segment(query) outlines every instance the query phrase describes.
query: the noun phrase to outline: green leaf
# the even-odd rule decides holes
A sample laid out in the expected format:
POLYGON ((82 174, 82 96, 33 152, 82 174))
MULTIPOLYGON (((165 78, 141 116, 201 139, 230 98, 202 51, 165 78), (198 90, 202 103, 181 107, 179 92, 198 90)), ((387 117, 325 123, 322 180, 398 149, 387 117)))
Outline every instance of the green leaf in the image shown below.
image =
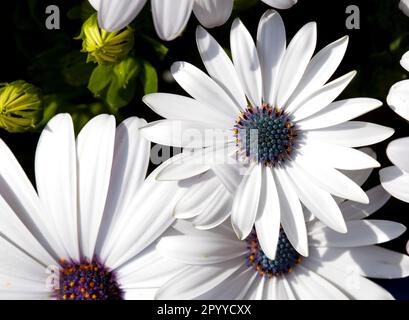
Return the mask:
POLYGON ((111 110, 110 110, 113 114, 117 113, 118 109, 124 107, 130 103, 134 96, 136 87, 136 83, 135 79, 129 81, 126 87, 123 87, 118 78, 114 78, 109 87, 106 97, 106 101, 111 110))
POLYGON ((88 85, 88 89, 96 96, 100 96, 102 91, 107 87, 113 78, 113 66, 111 65, 97 65, 91 75, 88 85))
POLYGON ((131 80, 137 76, 139 74, 140 70, 140 65, 137 60, 133 57, 127 57, 127 58, 116 64, 113 68, 114 75, 116 78, 120 86, 125 88, 131 80))
POLYGON ((144 60, 143 63, 143 70, 144 70, 143 74, 141 78, 144 89, 144 94, 148 94, 157 92, 158 90, 158 78, 157 73, 155 69, 149 62, 144 60))
POLYGON ((160 42, 155 39, 148 36, 144 34, 140 34, 141 37, 152 46, 154 50, 158 55, 161 60, 164 59, 167 54, 169 50, 167 47, 160 42))

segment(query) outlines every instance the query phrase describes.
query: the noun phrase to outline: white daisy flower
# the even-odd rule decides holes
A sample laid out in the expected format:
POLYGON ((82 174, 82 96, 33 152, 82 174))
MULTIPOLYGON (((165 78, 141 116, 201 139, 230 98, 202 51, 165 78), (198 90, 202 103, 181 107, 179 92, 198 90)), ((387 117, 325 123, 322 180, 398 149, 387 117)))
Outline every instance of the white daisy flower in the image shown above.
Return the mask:
MULTIPOLYGON (((387 154, 392 163, 395 165, 381 170, 380 175, 381 182, 384 188, 394 197, 409 203, 409 137, 407 138, 401 138, 390 143, 387 149, 387 154)), ((409 80, 403 80, 392 86, 388 95, 387 100, 388 105, 399 115, 409 121, 409 80)), ((401 65, 409 72, 409 51, 401 58, 401 65)))
POLYGON ((409 16, 409 0, 400 0, 399 7, 399 8, 405 15, 409 16))
POLYGON ((42 132, 36 152, 35 163, 36 191, 13 155, 0 139, 0 299, 144 299, 153 297, 155 290, 178 268, 178 264, 162 259, 154 249, 156 240, 174 221, 171 212, 176 198, 180 190, 175 183, 159 183, 151 176, 145 179, 149 160, 150 143, 140 136, 139 128, 147 122, 137 118, 127 119, 116 128, 114 117, 106 115, 95 117, 84 127, 75 141, 72 119, 69 115, 61 114, 53 118, 42 132))
POLYGON ((253 230, 247 239, 242 241, 237 239, 229 224, 223 224, 217 228, 206 231, 198 231, 185 221, 179 220, 175 226, 182 234, 161 238, 156 249, 166 258, 185 265, 178 274, 161 287, 156 294, 156 299, 217 299, 228 300, 243 299, 247 300, 262 299, 280 300, 295 299, 393 299, 390 293, 365 277, 391 279, 409 276, 409 257, 380 247, 375 245, 394 239, 406 231, 403 225, 389 221, 364 219, 384 205, 390 197, 380 185, 367 192, 371 200, 371 205, 364 205, 348 201, 341 203, 342 210, 349 231, 346 235, 335 232, 316 220, 308 223, 309 251, 308 258, 302 257, 292 246, 283 229, 280 230, 276 259, 270 259, 261 248, 257 233, 253 230))
MULTIPOLYGON (((188 22, 192 11, 203 26, 210 28, 222 25, 228 20, 232 12, 234 0, 152 0, 151 2, 154 25, 158 35, 161 39, 170 41, 174 39, 182 33, 188 22)), ((91 4, 99 13, 99 23, 102 28, 109 31, 117 31, 123 28, 132 22, 146 4, 147 0, 88 0, 91 4)), ((287 9, 293 6, 298 0, 261 0, 266 4, 279 9, 287 9)))
MULTIPOLYGON (((383 105, 379 100, 364 98, 349 99, 333 102, 354 77, 355 71, 327 83, 339 65, 346 50, 348 38, 344 37, 321 50, 312 58, 316 43, 316 23, 308 23, 298 32, 287 47, 283 21, 277 12, 270 10, 262 16, 259 26, 256 46, 244 25, 238 20, 234 21, 231 32, 231 46, 233 63, 219 44, 201 26, 197 30, 197 42, 200 54, 210 77, 194 66, 186 62, 176 62, 171 69, 174 78, 193 98, 170 94, 158 93, 144 97, 144 102, 160 115, 167 119, 151 123, 141 130, 143 135, 156 143, 178 147, 207 147, 181 158, 183 163, 173 163, 160 172, 158 178, 165 180, 174 180, 192 177, 212 169, 234 196, 231 206, 231 218, 234 230, 240 239, 246 239, 255 226, 264 251, 270 258, 274 258, 281 224, 299 253, 306 255, 308 250, 302 203, 321 221, 336 231, 347 232, 347 227, 337 203, 331 195, 364 203, 369 201, 364 191, 354 182, 337 170, 356 170, 379 167, 379 163, 370 156, 353 148, 377 143, 391 136, 393 129, 362 121, 348 121, 383 105), (246 174, 237 179, 237 172, 241 171, 243 161, 248 164, 246 174), (229 158, 232 151, 241 160, 236 163, 229 158), (208 139, 209 130, 217 139, 208 139)), ((221 217, 207 226, 213 226, 227 217, 221 217)))

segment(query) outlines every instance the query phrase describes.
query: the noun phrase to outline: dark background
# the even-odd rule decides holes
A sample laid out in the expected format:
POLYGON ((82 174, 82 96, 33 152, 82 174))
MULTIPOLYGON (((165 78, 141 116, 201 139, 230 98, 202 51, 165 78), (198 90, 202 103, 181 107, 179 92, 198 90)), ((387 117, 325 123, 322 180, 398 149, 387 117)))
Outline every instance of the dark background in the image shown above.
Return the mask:
MULTIPOLYGON (((399 0, 363 0, 359 1, 329 0, 301 0, 290 10, 280 11, 286 25, 287 35, 289 39, 307 22, 314 21, 318 22, 318 41, 317 50, 347 34, 351 37, 347 55, 334 77, 339 76, 354 69, 358 71, 358 75, 340 98, 364 96, 376 98, 385 102, 390 87, 396 82, 406 78, 408 73, 398 64, 402 54, 409 50, 409 19, 398 8, 399 0), (344 10, 352 3, 360 8, 360 30, 348 30, 345 25, 347 15, 344 10)), ((67 81, 61 66, 61 59, 68 50, 79 51, 82 43, 73 39, 79 32, 83 21, 66 17, 69 11, 81 1, 16 0, 18 1, 3 1, 0 13, 0 83, 23 79, 40 87, 46 95, 56 95, 63 101, 68 101, 70 105, 59 108, 58 112, 69 112, 86 120, 102 110, 94 112, 87 109, 86 105, 96 100, 86 87, 89 74, 85 69, 82 78, 83 85, 72 86, 67 81), (44 23, 46 18, 45 9, 50 4, 58 5, 61 10, 61 30, 47 30, 44 23)), ((149 4, 135 22, 136 35, 135 54, 147 58, 157 69, 159 76, 159 91, 185 94, 176 84, 167 82, 162 75, 169 70, 171 63, 179 60, 187 61, 203 68, 195 43, 195 29, 197 22, 193 15, 183 36, 170 43, 164 43, 170 49, 165 59, 159 59, 139 36, 141 32, 157 39, 152 25, 149 4)), ((10 134, 0 128, 0 136, 10 147, 33 181, 34 154, 40 131, 21 134, 10 134)), ((210 31, 225 49, 229 47, 229 30, 234 17, 239 16, 252 34, 256 34, 258 21, 263 13, 269 7, 261 2, 246 10, 235 11, 229 21, 223 26, 210 31)), ((383 107, 362 117, 362 120, 373 122, 395 128, 396 132, 392 139, 409 136, 409 124, 389 109, 385 103, 383 107)), ((393 199, 372 218, 394 220, 409 226, 409 204, 393 199)), ((118 121, 129 116, 138 116, 150 121, 159 119, 154 113, 141 102, 142 93, 137 93, 132 103, 116 114, 118 121)), ((376 281, 393 293, 396 298, 409 300, 409 278, 396 280, 382 280, 376 281)), ((408 236, 407 232, 384 246, 404 253, 408 236)), ((390 140, 373 147, 383 167, 391 165, 385 154, 385 149, 390 140)), ((365 185, 366 190, 380 183, 376 169, 371 178, 365 185)))

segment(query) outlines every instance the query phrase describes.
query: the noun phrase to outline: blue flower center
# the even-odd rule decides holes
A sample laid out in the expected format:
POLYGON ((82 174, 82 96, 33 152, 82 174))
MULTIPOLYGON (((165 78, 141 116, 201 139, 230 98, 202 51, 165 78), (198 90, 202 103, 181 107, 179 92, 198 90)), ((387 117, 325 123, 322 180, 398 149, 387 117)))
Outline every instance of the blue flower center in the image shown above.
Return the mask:
POLYGON ((261 248, 255 231, 252 232, 247 239, 247 247, 249 251, 246 257, 248 261, 248 266, 253 268, 262 276, 269 278, 286 274, 292 271, 301 261, 301 256, 293 247, 289 241, 284 231, 281 228, 280 232, 275 259, 273 260, 269 259, 264 253, 261 248))
POLYGON ((249 158, 267 166, 277 166, 290 158, 295 145, 297 134, 294 126, 289 116, 279 109, 271 107, 266 103, 262 108, 256 107, 257 108, 250 107, 242 113, 236 123, 234 131, 237 144, 245 154, 249 158))
POLYGON ((114 273, 106 268, 103 264, 95 260, 91 261, 83 261, 82 263, 70 262, 62 262, 59 277, 59 289, 55 289, 56 296, 58 300, 121 300, 123 297, 123 293, 119 286, 114 273))

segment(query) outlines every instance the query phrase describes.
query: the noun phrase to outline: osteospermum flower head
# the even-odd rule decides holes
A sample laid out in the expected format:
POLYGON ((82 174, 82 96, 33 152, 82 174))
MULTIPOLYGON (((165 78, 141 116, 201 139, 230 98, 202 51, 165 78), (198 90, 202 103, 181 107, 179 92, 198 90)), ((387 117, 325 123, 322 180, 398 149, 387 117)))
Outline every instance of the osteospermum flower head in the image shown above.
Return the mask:
MULTIPOLYGON (((188 22, 192 12, 193 12, 201 24, 206 27, 211 28, 219 26, 225 23, 229 18, 232 12, 234 0, 151 0, 152 14, 155 27, 158 35, 161 39, 170 41, 180 35, 185 28, 188 22)), ((98 12, 98 19, 102 28, 109 31, 117 31, 129 25, 140 12, 148 0, 130 0, 126 1, 120 0, 88 0, 91 4, 98 12)), ((266 4, 279 9, 288 9, 298 2, 295 0, 261 0, 266 4)))
POLYGON ((116 128, 114 116, 101 115, 90 120, 75 139, 73 123, 69 114, 59 114, 50 121, 42 133, 37 147, 35 160, 36 190, 32 185, 10 150, 0 140, 0 255, 0 299, 109 300, 151 298, 157 287, 171 275, 180 264, 164 261, 153 248, 158 237, 165 232, 174 220, 172 212, 175 201, 181 191, 176 183, 158 183, 153 176, 145 177, 148 168, 150 145, 140 134, 140 127, 147 122, 136 117, 127 119, 116 128))
POLYGON ((217 178, 205 174, 212 185, 214 178, 222 181, 226 190, 216 192, 214 188, 202 186, 209 193, 189 193, 191 200, 184 195, 184 202, 176 207, 175 216, 202 219, 198 225, 204 228, 216 227, 231 214, 233 228, 239 238, 245 240, 255 227, 262 250, 270 258, 275 256, 281 226, 298 252, 307 256, 308 249, 302 204, 308 208, 315 217, 338 232, 347 232, 347 227, 336 200, 333 196, 366 204, 369 200, 364 191, 341 170, 351 171, 379 167, 379 163, 367 154, 353 148, 374 144, 394 134, 392 129, 365 122, 351 120, 381 106, 381 101, 369 98, 354 98, 333 102, 356 75, 355 70, 330 82, 347 49, 348 37, 344 37, 330 44, 313 56, 318 35, 314 21, 303 26, 287 46, 283 21, 277 11, 269 10, 260 19, 256 45, 249 32, 238 18, 233 23, 230 36, 232 61, 214 38, 201 27, 196 30, 197 44, 205 67, 210 76, 187 62, 175 62, 171 69, 174 78, 192 98, 164 93, 152 94, 144 97, 145 103, 165 119, 148 124, 142 131, 144 136, 157 143, 179 147, 196 148, 196 152, 186 153, 181 162, 169 164, 159 174, 159 180, 175 180, 189 178, 212 170, 217 178), (206 200, 210 197, 216 197, 221 202, 216 211, 207 209, 213 206, 206 200), (208 140, 209 130, 216 138, 208 140), (185 212, 179 212, 182 206, 185 212))
POLYGON ((34 128, 39 119, 39 115, 42 109, 43 103, 41 91, 33 85, 21 80, 8 83, 0 84, 0 127, 10 132, 16 133, 19 132, 24 132, 34 128))

